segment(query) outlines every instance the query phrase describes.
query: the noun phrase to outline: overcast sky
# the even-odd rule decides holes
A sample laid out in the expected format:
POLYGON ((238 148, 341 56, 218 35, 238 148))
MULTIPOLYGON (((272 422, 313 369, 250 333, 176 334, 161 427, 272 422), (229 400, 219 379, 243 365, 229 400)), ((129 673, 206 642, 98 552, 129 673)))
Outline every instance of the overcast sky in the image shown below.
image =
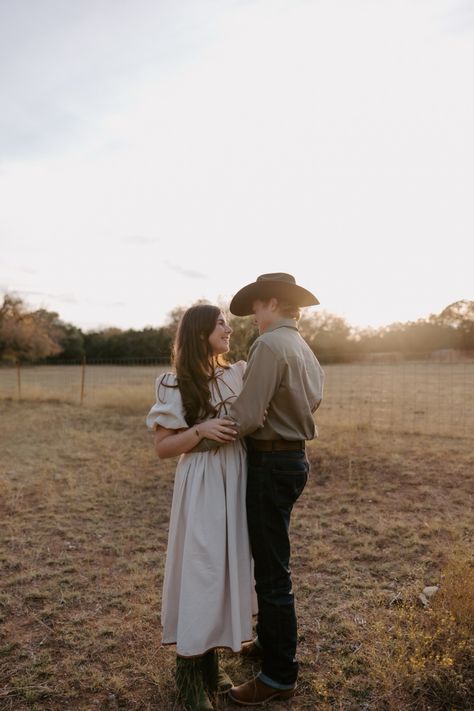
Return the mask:
POLYGON ((345 316, 352 325, 374 325, 423 317, 459 299, 474 299, 474 2, 468 0, 82 0, 0 0, 0 291, 14 291, 35 307, 44 306, 84 329, 114 325, 123 328, 162 324, 172 307, 201 298, 226 300, 262 272, 287 271, 318 296, 322 309, 345 316))

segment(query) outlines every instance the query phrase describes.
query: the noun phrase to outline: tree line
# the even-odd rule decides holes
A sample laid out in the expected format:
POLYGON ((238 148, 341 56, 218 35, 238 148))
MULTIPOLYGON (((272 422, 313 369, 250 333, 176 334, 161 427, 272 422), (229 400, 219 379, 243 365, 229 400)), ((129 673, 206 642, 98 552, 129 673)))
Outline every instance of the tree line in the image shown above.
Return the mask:
MULTIPOLYGON (((43 309, 31 310, 21 298, 11 294, 5 294, 0 310, 0 361, 36 363, 86 360, 97 361, 151 360, 169 362, 176 329, 185 307, 178 307, 171 311, 165 323, 158 328, 149 326, 141 330, 112 328, 83 332, 80 328, 61 320, 58 313, 43 309)), ((398 354, 402 357, 421 358, 436 351, 451 349, 462 351, 474 351, 474 301, 462 300, 449 305, 438 314, 433 314, 424 319, 402 323, 394 323, 379 328, 357 329, 350 326, 344 318, 323 311, 304 313, 299 322, 300 331, 318 357, 323 362, 344 362, 365 357, 371 354, 398 354)), ((229 322, 233 328, 231 360, 244 359, 257 334, 252 317, 241 318, 230 316, 229 322)))

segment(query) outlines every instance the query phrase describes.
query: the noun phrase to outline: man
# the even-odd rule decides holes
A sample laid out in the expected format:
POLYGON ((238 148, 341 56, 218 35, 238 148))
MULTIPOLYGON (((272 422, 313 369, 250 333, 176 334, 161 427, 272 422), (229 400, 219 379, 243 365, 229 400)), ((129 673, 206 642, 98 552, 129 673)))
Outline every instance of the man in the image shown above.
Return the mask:
POLYGON ((244 287, 231 299, 230 312, 238 316, 254 314, 260 335, 250 349, 242 392, 231 407, 230 415, 238 425, 239 435, 247 437, 248 453, 247 514, 250 540, 255 566, 255 576, 258 607, 257 639, 242 648, 243 656, 262 656, 262 671, 256 678, 231 689, 229 693, 234 702, 244 705, 254 705, 274 699, 288 699, 294 694, 298 672, 298 664, 296 660, 297 625, 289 564, 290 556, 289 523, 293 505, 303 490, 307 480, 309 466, 305 451, 305 441, 316 437, 313 414, 321 402, 324 374, 315 356, 298 331, 299 308, 320 303, 314 295, 297 284, 293 276, 283 273, 260 275, 255 282, 244 287))

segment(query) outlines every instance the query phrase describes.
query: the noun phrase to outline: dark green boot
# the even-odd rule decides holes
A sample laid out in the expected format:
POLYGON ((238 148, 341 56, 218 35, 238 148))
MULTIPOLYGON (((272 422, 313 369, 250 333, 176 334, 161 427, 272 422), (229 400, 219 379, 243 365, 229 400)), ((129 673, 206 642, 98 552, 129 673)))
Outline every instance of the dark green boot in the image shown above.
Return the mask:
POLYGON ((213 707, 206 692, 203 676, 203 657, 187 658, 177 656, 176 663, 176 670, 175 679, 180 698, 186 711, 213 711, 213 707))
POLYGON ((220 667, 218 653, 216 649, 207 652, 202 658, 203 672, 204 682, 208 691, 212 693, 217 693, 219 694, 227 692, 233 685, 232 681, 225 671, 220 667))

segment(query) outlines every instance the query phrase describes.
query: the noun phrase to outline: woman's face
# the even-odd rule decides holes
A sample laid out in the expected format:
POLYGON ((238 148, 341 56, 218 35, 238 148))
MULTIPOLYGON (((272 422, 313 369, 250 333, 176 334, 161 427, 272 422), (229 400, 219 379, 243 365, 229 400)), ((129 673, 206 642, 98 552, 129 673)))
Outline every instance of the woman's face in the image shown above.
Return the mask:
POLYGON ((224 316, 221 311, 218 317, 216 325, 208 339, 210 345, 214 356, 216 356, 225 353, 229 350, 230 336, 232 330, 226 321, 224 316))

